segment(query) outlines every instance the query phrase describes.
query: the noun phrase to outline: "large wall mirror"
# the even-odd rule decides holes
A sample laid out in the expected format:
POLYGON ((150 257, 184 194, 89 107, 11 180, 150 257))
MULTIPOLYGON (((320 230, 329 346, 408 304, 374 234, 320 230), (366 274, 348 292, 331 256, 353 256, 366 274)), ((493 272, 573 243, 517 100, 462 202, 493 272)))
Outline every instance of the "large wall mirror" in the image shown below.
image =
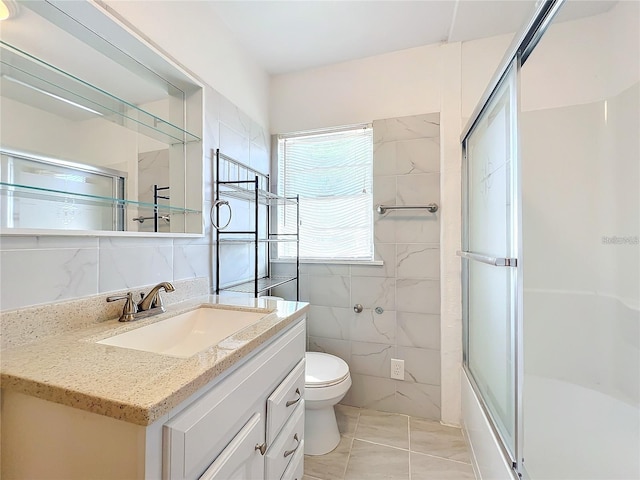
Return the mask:
POLYGON ((2 22, 0 30, 0 104, 2 128, 0 132, 0 225, 3 234, 20 233, 86 233, 111 235, 115 232, 137 232, 141 234, 202 234, 202 225, 203 95, 201 85, 149 45, 102 6, 87 0, 38 0, 20 2, 17 15, 2 22))

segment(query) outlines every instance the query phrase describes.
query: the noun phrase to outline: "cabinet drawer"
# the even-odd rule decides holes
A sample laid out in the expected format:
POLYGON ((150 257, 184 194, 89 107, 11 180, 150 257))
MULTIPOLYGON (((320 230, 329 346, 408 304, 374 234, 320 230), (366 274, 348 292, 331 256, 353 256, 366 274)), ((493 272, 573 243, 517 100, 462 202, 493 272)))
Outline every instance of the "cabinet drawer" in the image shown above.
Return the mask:
POLYGON ((270 396, 267 401, 267 445, 269 446, 274 442, 282 427, 302 400, 304 394, 305 378, 305 361, 303 358, 270 396))
POLYGON ((282 477, 281 480, 303 480, 304 470, 304 439, 300 442, 300 446, 293 456, 282 477))
POLYGON ((290 419, 285 425, 275 441, 267 451, 266 458, 266 478, 270 480, 281 478, 287 466, 298 451, 303 449, 302 443, 304 438, 304 399, 297 403, 296 409, 290 419))
MULTIPOLYGON (((198 478, 221 453, 256 412, 265 412, 266 394, 282 381, 285 373, 291 371, 304 356, 304 324, 298 324, 284 334, 265 350, 255 356, 165 424, 163 428, 163 442, 164 450, 163 463, 164 477, 173 480, 198 478)), ((264 413, 261 417, 263 439, 258 443, 263 443, 265 436, 265 418, 264 413)))
POLYGON ((263 437, 263 419, 261 413, 255 413, 247 423, 233 439, 198 480, 251 480, 264 478, 264 460, 256 445, 260 444, 263 437))

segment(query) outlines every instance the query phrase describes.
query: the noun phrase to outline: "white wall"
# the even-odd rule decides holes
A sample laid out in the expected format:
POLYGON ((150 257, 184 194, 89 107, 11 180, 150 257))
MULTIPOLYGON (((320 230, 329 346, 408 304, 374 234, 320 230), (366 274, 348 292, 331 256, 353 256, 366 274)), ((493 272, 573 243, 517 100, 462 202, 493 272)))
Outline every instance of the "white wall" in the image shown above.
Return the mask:
POLYGON ((444 423, 459 424, 460 416, 461 315, 460 263, 455 254, 460 244, 460 134, 466 120, 463 115, 470 115, 511 40, 511 35, 462 44, 436 45, 420 47, 301 72, 272 77, 270 123, 272 134, 365 122, 381 119, 436 112, 440 112, 441 126, 441 182, 441 253, 440 257, 441 303, 441 418, 444 423))
POLYGON ((268 127, 269 93, 269 76, 239 44, 208 3, 204 1, 196 2, 158 1, 160 2, 104 0, 105 4, 175 59, 205 82, 213 87, 263 127, 268 127))
POLYGON ((436 112, 440 110, 441 68, 440 48, 436 46, 425 46, 299 72, 272 77, 270 96, 271 101, 270 124, 272 133, 283 133, 331 126, 370 122, 374 120, 436 112))

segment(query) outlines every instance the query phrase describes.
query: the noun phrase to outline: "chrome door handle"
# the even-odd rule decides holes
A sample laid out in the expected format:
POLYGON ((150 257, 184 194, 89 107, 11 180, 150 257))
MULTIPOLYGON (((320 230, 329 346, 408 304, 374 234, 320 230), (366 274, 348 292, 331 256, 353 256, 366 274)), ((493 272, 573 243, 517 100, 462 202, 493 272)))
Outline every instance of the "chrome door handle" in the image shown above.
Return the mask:
POLYGON ((266 442, 261 444, 256 444, 256 445, 254 450, 256 450, 260 451, 261 455, 264 455, 266 451, 266 442))
POLYGON ((295 441, 296 439, 297 444, 295 448, 284 452, 284 457, 287 457, 294 453, 300 445, 300 442, 296 432, 293 437, 295 441))
POLYGON ((467 259, 476 261, 494 266, 505 267, 517 267, 517 258, 499 257, 495 257, 463 251, 457 251, 456 254, 461 257, 467 259))
POLYGON ((299 388, 296 388, 295 392, 298 396, 298 398, 294 400, 287 401, 286 403, 286 407, 288 407, 297 403, 302 399, 301 394, 299 388))

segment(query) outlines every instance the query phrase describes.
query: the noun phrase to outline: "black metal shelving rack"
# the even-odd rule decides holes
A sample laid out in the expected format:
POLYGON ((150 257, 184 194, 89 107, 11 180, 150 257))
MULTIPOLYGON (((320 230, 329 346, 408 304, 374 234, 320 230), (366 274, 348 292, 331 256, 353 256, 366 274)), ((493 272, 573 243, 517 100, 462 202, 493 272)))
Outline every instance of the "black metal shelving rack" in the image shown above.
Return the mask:
POLYGON ((299 300, 299 196, 285 197, 271 193, 269 176, 251 168, 232 158, 221 153, 219 149, 215 150, 215 200, 216 218, 220 218, 220 197, 229 197, 244 200, 252 203, 254 208, 254 228, 239 230, 216 229, 216 294, 227 291, 253 294, 255 298, 264 293, 269 293, 272 288, 296 281, 296 300, 299 300), (233 242, 238 243, 253 243, 254 257, 254 272, 252 280, 221 286, 220 281, 221 258, 220 245, 233 242), (296 242, 295 275, 281 277, 271 275, 272 246, 282 242, 296 242), (296 208, 295 233, 284 234, 272 232, 271 218, 272 210, 280 206, 293 204, 296 208), (259 275, 259 248, 262 243, 267 244, 266 259, 266 275, 259 275), (259 209, 261 205, 266 207, 265 225, 261 228, 260 223, 259 209), (223 165, 227 167, 223 175, 222 169, 223 165), (237 178, 231 179, 232 174, 237 178))

